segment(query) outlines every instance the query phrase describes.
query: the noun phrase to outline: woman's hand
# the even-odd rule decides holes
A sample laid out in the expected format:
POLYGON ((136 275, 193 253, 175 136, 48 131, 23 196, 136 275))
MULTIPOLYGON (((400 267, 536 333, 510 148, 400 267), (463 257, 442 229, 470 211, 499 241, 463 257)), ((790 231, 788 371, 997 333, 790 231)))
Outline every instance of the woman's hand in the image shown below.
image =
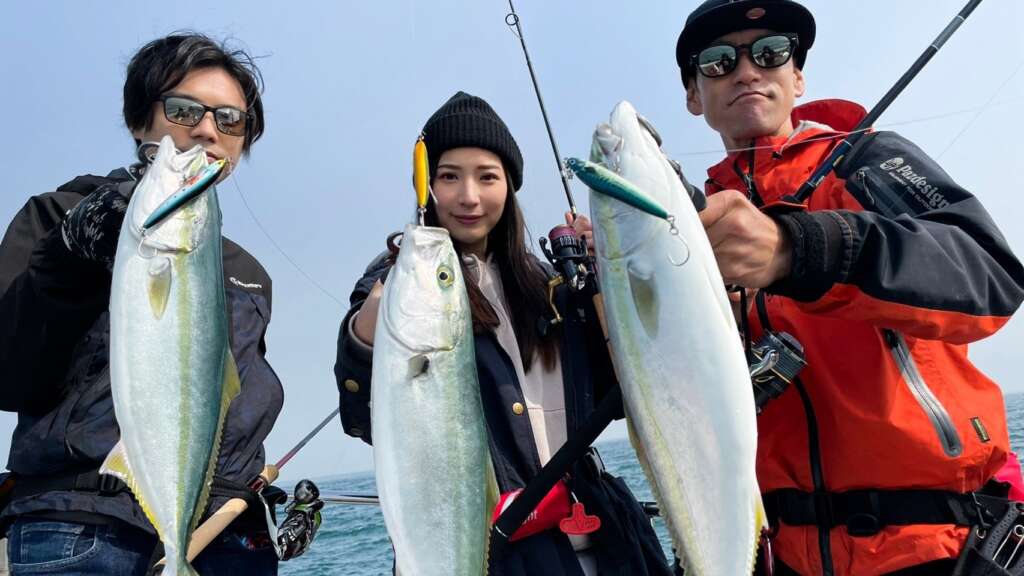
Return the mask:
POLYGON ((585 241, 587 248, 589 254, 594 254, 594 245, 592 224, 587 216, 579 214, 574 218, 571 212, 567 211, 564 216, 567 225, 571 226, 575 231, 576 235, 581 239, 585 241))
POLYGON ((359 311, 355 315, 352 326, 353 333, 360 341, 370 346, 373 345, 379 305, 383 290, 383 285, 380 280, 377 280, 359 311))

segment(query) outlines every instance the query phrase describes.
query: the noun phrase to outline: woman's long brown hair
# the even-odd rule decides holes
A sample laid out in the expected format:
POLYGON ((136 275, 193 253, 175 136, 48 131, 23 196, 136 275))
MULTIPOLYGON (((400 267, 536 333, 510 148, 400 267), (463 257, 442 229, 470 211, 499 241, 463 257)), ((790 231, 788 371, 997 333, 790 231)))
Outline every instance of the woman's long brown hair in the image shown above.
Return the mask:
MULTIPOLYGON (((545 368, 550 370, 554 367, 558 354, 559 330, 549 331, 546 336, 541 336, 537 323, 548 314, 547 289, 547 275, 537 260, 528 250, 526 240, 528 236, 523 215, 516 200, 515 192, 510 184, 501 217, 488 236, 487 250, 497 264, 512 326, 517 341, 524 370, 529 372, 538 355, 545 368)), ((482 293, 474 277, 468 273, 460 256, 460 262, 468 293, 475 333, 496 329, 500 318, 482 293)), ((424 223, 429 226, 440 226, 433 197, 428 199, 424 223)), ((461 255, 460 247, 455 243, 456 251, 461 255)))

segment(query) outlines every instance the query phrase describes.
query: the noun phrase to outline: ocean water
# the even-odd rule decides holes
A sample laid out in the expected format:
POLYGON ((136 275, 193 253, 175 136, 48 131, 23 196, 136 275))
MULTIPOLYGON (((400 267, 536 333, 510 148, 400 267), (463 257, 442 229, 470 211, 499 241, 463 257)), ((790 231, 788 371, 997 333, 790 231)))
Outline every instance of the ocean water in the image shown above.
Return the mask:
MULTIPOLYGON (((313 547, 302 557, 280 564, 280 574, 287 576, 343 575, 380 576, 390 575, 393 560, 392 551, 379 509, 375 506, 328 504, 324 509, 322 526, 313 547)), ((623 478, 639 500, 651 500, 650 489, 628 441, 618 440, 596 444, 609 472, 623 478)), ((372 472, 337 477, 318 484, 323 494, 372 494, 376 492, 372 472)), ((1024 453, 1024 394, 1014 394, 1006 397, 1011 442, 1016 452, 1024 453)), ((666 550, 671 550, 663 521, 655 519, 655 528, 666 550)))

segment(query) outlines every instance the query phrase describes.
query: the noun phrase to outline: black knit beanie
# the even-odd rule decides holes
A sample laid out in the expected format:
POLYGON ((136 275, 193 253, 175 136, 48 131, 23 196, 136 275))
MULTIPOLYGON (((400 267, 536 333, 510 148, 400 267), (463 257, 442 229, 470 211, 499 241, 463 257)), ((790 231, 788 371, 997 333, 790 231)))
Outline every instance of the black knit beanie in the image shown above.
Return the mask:
POLYGON ((486 101, 481 98, 459 91, 453 96, 430 117, 423 128, 424 140, 427 148, 431 178, 435 174, 439 159, 446 150, 462 147, 475 147, 485 149, 494 153, 502 159, 509 179, 514 190, 518 191, 522 184, 523 159, 519 148, 505 124, 486 101))

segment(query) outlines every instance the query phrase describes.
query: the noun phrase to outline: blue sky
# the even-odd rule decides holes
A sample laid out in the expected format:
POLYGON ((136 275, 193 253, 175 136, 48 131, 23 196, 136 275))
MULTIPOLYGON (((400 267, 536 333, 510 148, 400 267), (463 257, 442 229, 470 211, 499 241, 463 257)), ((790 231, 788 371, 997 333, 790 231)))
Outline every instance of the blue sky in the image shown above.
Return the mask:
MULTIPOLYGON (((133 145, 120 116, 124 66, 137 48, 153 38, 181 28, 232 39, 258 56, 266 82, 267 132, 231 181, 219 186, 225 233, 259 258, 274 278, 274 313, 269 335, 269 358, 285 384, 285 406, 266 445, 270 461, 279 457, 337 404, 332 370, 337 332, 351 286, 390 232, 399 229, 413 211, 410 171, 412 144, 426 118, 456 90, 485 97, 506 121, 525 154, 525 184, 519 196, 534 238, 560 222, 565 202, 518 41, 503 22, 508 6, 502 1, 307 2, 258 5, 231 1, 188 5, 141 2, 64 2, 14 3, 5 7, 5 31, 0 37, 0 109, 6 112, 4 138, 0 139, 0 172, 5 175, 0 218, 6 224, 30 195, 48 191, 82 173, 102 174, 133 159, 133 145)), ((699 1, 584 2, 522 0, 516 4, 562 154, 585 155, 594 124, 605 119, 617 100, 628 99, 659 128, 668 150, 696 183, 722 155, 721 142, 702 120, 687 114, 672 50, 683 21, 699 1)), ((1019 201, 1024 94, 1024 10, 1016 0, 986 0, 879 122, 914 140, 987 206, 1018 254, 1024 254, 1024 209, 1019 201)), ((871 107, 963 5, 958 1, 905 2, 808 0, 806 4, 816 16, 819 35, 805 67, 808 91, 803 100, 846 97, 871 107)), ((283 477, 320 477, 371 468, 371 451, 333 423, 286 467, 283 477)), ((971 347, 971 359, 1008 392, 1024 392, 1018 365, 1024 322, 1017 316, 998 335, 971 347)), ((6 453, 16 416, 0 412, 0 453, 6 453)), ((586 210, 586 191, 574 182, 576 201, 586 210)), ((621 424, 607 434, 623 435, 621 424)))

